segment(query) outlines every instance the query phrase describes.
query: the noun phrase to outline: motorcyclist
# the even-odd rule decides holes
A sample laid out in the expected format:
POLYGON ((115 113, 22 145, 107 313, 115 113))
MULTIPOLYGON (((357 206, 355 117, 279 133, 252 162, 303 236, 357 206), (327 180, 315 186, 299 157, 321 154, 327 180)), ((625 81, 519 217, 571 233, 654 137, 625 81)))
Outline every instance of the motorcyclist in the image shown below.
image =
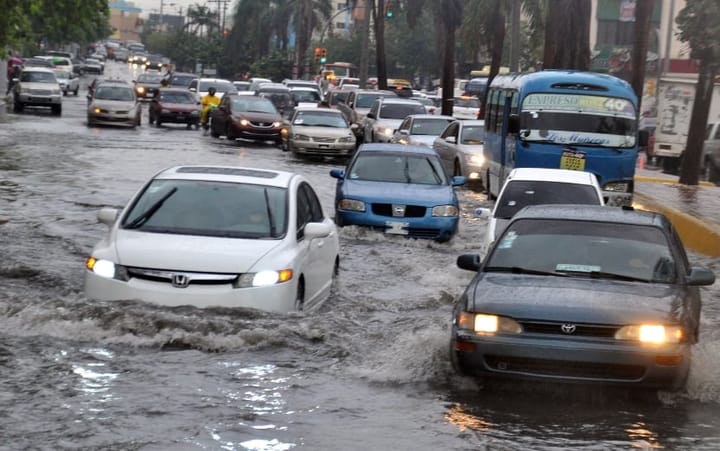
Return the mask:
POLYGON ((200 123, 204 130, 207 131, 209 127, 209 119, 210 111, 219 105, 220 101, 219 97, 215 95, 216 91, 215 87, 208 87, 208 94, 202 97, 201 102, 202 109, 201 114, 201 118, 200 123))

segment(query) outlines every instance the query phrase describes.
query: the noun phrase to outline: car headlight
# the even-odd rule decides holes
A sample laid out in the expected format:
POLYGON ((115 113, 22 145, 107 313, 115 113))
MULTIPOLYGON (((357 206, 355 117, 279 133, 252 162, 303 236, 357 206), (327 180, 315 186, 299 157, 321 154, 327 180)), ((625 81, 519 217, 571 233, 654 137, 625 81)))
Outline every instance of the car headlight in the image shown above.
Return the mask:
POLYGON ((466 312, 461 312, 455 319, 456 326, 460 329, 470 330, 478 334, 485 335, 494 335, 499 333, 518 334, 522 332, 522 326, 512 318, 494 315, 466 312))
POLYGON ((138 86, 136 89, 139 94, 141 94, 145 92, 145 88, 141 86, 138 86))
POLYGON ((286 282, 292 279, 293 275, 292 269, 283 269, 278 271, 270 270, 262 271, 255 273, 246 273, 239 276, 234 284, 235 288, 243 288, 269 286, 286 282))
POLYGON ((92 109, 92 112, 96 114, 99 114, 103 112, 102 108, 96 107, 92 109))
POLYGON ((642 324, 640 325, 633 325, 625 326, 618 330, 615 335, 615 339, 622 340, 627 340, 638 341, 642 343, 655 344, 680 343, 684 341, 685 337, 684 329, 680 326, 675 325, 671 326, 652 324, 642 324))
POLYGON ((458 208, 453 205, 442 205, 433 207, 432 212, 432 217, 453 217, 458 216, 458 208))
POLYGON ((392 135, 393 133, 393 129, 386 127, 378 127, 377 132, 378 133, 384 135, 392 135))
POLYGON ((29 94, 31 90, 30 89, 25 87, 21 87, 20 89, 20 93, 27 94, 29 94))
POLYGON ((165 108, 161 109, 161 114, 168 114, 171 112, 167 109, 163 109, 165 108))
POLYGON ((129 280, 128 274, 126 268, 111 261, 102 259, 97 259, 91 256, 86 259, 86 268, 100 277, 125 281, 129 280))
POLYGON ((338 209, 343 210, 363 212, 365 211, 365 203, 361 201, 350 199, 342 199, 338 204, 338 209))
POLYGON ((272 123, 272 126, 275 128, 277 128, 281 126, 282 124, 281 122, 277 121, 276 121, 272 123))
POLYGON ((61 90, 59 89, 52 89, 51 92, 53 95, 57 95, 61 94, 61 90))
POLYGON ((471 164, 478 166, 482 166, 485 162, 485 158, 483 154, 475 154, 470 156, 469 160, 471 164))
POLYGON ((339 142, 344 143, 351 143, 356 141, 355 137, 352 135, 348 135, 350 136, 341 137, 339 140, 339 142))
POLYGON ((241 119, 240 122, 241 126, 246 126, 250 125, 250 121, 246 119, 241 119))
POLYGON ((629 190, 629 183, 627 182, 611 182, 607 184, 603 187, 604 192, 605 191, 616 192, 628 192, 629 190))
POLYGON ((299 134, 297 133, 292 135, 294 136, 292 137, 294 140, 303 141, 309 141, 310 139, 307 135, 299 134))

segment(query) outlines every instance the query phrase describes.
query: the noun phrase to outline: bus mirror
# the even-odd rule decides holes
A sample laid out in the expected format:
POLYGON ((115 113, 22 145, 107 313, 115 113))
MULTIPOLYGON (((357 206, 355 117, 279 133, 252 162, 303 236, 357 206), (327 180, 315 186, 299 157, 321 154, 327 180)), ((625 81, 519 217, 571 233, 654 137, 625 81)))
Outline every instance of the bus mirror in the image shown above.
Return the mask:
POLYGON ((639 147, 646 147, 648 146, 649 136, 649 132, 646 130, 640 130, 638 133, 638 138, 639 144, 638 142, 639 147))
POLYGON ((508 127, 508 133, 512 134, 516 134, 518 133, 520 128, 519 125, 519 116, 516 114, 512 114, 509 116, 508 127))

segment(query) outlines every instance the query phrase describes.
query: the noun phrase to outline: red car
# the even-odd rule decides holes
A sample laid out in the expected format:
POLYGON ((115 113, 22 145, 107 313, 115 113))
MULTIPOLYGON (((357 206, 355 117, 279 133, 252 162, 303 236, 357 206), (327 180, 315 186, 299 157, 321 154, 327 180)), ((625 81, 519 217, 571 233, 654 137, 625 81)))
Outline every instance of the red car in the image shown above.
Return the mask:
POLYGON ((201 107, 195 95, 186 89, 170 88, 159 88, 157 93, 153 98, 149 106, 149 123, 161 127, 163 123, 173 123, 186 124, 187 128, 194 127, 196 130, 199 126, 201 107))

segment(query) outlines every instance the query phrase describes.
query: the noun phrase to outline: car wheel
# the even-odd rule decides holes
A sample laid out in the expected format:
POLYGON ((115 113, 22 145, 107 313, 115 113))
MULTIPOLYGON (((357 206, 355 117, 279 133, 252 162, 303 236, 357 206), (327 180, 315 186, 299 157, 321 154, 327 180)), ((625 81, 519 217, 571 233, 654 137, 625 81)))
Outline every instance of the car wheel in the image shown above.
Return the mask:
POLYGON ((79 86, 75 88, 73 92, 74 97, 75 96, 78 96, 79 90, 79 86))
POLYGON ((344 222, 341 216, 337 213, 336 212, 334 220, 335 224, 339 227, 344 227, 344 222))
POLYGON ((68 90, 63 90, 63 96, 68 96, 68 90))
POLYGON ((707 165, 708 169, 707 179, 709 182, 716 183, 720 182, 720 170, 715 165, 712 161, 709 161, 707 165))
POLYGON ((453 176, 463 176, 460 162, 456 159, 454 162, 453 172, 453 176))
POLYGON ((486 191, 488 199, 492 200, 496 200, 497 198, 498 197, 493 194, 492 194, 490 186, 491 185, 490 180, 490 173, 489 168, 486 173, 486 177, 485 181, 486 187, 486 191))
POLYGON ((14 112, 19 113, 23 111, 24 109, 24 104, 16 101, 14 104, 14 112))
POLYGON ((61 115, 62 111, 62 106, 60 105, 54 105, 50 108, 52 108, 52 112, 53 114, 58 116, 61 115))
POLYGON ((226 129, 225 135, 227 140, 230 141, 235 141, 236 139, 232 126, 232 124, 228 123, 226 129))
POLYGON ((450 361, 453 369, 458 375, 467 376, 468 374, 467 370, 463 366, 460 362, 458 356, 458 351, 454 350, 453 339, 450 342, 450 361))
POLYGON ((304 285, 304 278, 299 278, 295 301, 295 310, 300 311, 304 310, 304 296, 305 292, 304 285))
POLYGON ((161 128, 162 126, 162 121, 160 117, 156 117, 158 118, 155 118, 155 124, 157 128, 161 128))

